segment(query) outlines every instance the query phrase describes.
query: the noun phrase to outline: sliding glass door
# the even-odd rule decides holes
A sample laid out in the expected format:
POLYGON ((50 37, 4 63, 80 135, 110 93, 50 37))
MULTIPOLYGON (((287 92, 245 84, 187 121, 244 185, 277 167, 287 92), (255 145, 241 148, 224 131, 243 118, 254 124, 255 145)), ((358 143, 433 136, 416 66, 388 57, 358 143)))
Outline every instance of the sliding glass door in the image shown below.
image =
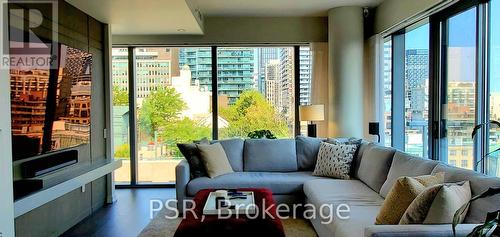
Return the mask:
POLYGON ((473 139, 472 133, 475 126, 486 123, 491 120, 500 121, 500 33, 497 29, 500 25, 500 0, 472 0, 458 2, 414 24, 385 36, 383 43, 383 63, 379 66, 383 73, 383 92, 386 144, 416 155, 442 161, 454 166, 474 170, 495 176, 500 176, 500 130, 497 126, 481 126, 473 139), (428 21, 429 25, 421 23, 428 21))
POLYGON ((404 150, 409 153, 419 157, 428 158, 428 140, 429 108, 429 24, 427 23, 411 29, 406 32, 404 37, 405 41, 404 46, 405 54, 404 87, 404 106, 405 120, 404 135, 405 142, 404 150))
MULTIPOLYGON (((500 26, 500 0, 492 0, 489 7, 490 17, 490 22, 489 26, 490 32, 490 36, 488 48, 489 50, 489 64, 488 66, 489 72, 488 76, 489 80, 489 119, 491 120, 500 121, 500 31, 498 30, 500 26)), ((491 125, 488 135, 488 152, 493 152, 486 162, 487 168, 487 174, 495 176, 500 176, 500 167, 499 152, 494 152, 500 148, 500 128, 491 125)))
POLYGON ((451 16, 443 21, 442 33, 443 37, 441 46, 444 52, 442 64, 443 68, 442 75, 442 123, 444 126, 444 131, 441 143, 441 159, 446 161, 451 165, 463 168, 470 169, 474 169, 474 143, 471 137, 472 131, 476 123, 476 94, 477 76, 476 72, 477 66, 477 42, 476 38, 477 32, 476 26, 477 22, 477 7, 472 7, 455 15, 451 16))

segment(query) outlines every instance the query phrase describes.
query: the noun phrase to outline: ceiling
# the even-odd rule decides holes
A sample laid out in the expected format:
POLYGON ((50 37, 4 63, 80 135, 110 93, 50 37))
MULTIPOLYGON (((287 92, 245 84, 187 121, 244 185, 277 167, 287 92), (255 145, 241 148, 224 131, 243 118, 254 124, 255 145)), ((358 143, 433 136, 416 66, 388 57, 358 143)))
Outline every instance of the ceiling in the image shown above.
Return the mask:
POLYGON ((185 0, 65 0, 69 3, 93 17, 102 22, 110 24, 113 34, 203 34, 202 26, 194 15, 192 9, 185 0))
POLYGON ((270 17, 312 16, 327 16, 327 11, 332 8, 343 6, 350 6, 373 7, 381 3, 384 0, 185 0, 202 11, 205 16, 247 16, 270 17))
POLYGON ((252 17, 295 17, 318 16, 326 16, 328 9, 343 6, 352 6, 373 7, 379 4, 384 0, 65 0, 69 3, 102 22, 110 24, 112 28, 112 34, 191 34, 203 34, 203 25, 201 13, 205 16, 252 17))

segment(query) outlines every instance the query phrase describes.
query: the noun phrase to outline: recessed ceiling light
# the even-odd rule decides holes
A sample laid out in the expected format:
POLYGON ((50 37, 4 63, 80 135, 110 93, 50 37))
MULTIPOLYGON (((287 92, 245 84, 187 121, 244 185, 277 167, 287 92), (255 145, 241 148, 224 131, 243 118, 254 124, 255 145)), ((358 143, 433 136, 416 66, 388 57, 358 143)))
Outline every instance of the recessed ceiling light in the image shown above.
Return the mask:
POLYGON ((179 32, 185 32, 186 30, 181 28, 176 30, 179 32))

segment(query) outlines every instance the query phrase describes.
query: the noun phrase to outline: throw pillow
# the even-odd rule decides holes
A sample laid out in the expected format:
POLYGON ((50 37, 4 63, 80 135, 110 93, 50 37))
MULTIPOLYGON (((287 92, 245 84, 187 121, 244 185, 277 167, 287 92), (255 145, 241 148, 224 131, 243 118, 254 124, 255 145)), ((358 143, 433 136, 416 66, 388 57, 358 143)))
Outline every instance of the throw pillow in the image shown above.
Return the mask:
POLYGON ((219 142, 214 144, 208 145, 198 144, 196 145, 199 150, 201 156, 207 172, 209 177, 212 178, 225 174, 234 172, 230 164, 227 156, 221 144, 219 142))
POLYGON ((317 162, 314 170, 313 175, 318 176, 330 177, 335 178, 346 179, 350 179, 350 169, 351 165, 357 146, 355 145, 333 144, 322 142, 319 149, 317 162))
POLYGON ((395 225, 399 223, 403 215, 414 199, 428 187, 436 184, 440 184, 444 183, 444 173, 437 173, 434 175, 427 175, 415 177, 402 177, 398 179, 392 187, 383 203, 378 215, 377 215, 375 224, 380 225, 395 225))
POLYGON ((352 137, 349 138, 345 137, 342 137, 338 138, 327 138, 326 142, 328 143, 335 144, 355 145, 359 146, 361 144, 362 140, 363 139, 360 139, 352 137))
MULTIPOLYGON (((403 225, 408 224, 451 224, 455 213, 459 208, 468 202, 471 198, 471 191, 469 181, 451 184, 440 184, 427 188, 425 191, 418 195, 405 212, 399 223, 403 225)), ((460 217, 460 223, 462 223, 465 218, 467 211, 466 209, 460 217)))
POLYGON ((194 143, 182 144, 177 144, 177 146, 182 154, 186 159, 188 162, 190 169, 190 173, 191 179, 197 178, 200 177, 206 177, 207 175, 205 168, 200 156, 199 151, 196 145, 197 144, 209 144, 209 140, 203 139, 199 141, 194 143))

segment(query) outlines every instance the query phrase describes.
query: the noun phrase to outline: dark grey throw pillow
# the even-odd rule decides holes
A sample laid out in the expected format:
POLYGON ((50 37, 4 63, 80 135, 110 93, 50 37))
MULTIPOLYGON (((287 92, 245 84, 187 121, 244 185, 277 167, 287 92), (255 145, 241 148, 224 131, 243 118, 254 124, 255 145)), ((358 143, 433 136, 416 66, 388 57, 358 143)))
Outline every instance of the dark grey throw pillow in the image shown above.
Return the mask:
MULTIPOLYGON (((352 167, 355 167, 358 166, 356 157, 357 158, 359 153, 359 149, 363 140, 358 138, 350 137, 340 137, 336 138, 328 138, 326 141, 327 143, 339 145, 341 144, 348 145, 356 145, 356 150, 354 154, 354 158, 351 164, 352 167)), ((350 170, 352 172, 355 170, 354 168, 350 170)), ((352 173, 350 174, 353 175, 355 175, 352 173)))
POLYGON ((316 164, 318 153, 321 143, 324 139, 310 137, 302 136, 296 136, 296 149, 298 165, 299 170, 313 170, 316 164))
POLYGON ((360 139, 352 137, 349 138, 345 137, 342 137, 338 138, 328 138, 326 141, 326 142, 331 144, 335 144, 339 145, 340 144, 351 145, 355 145, 359 146, 361 144, 362 140, 363 139, 360 139))
POLYGON ((190 167, 190 173, 191 179, 202 177, 206 177, 207 176, 207 172, 205 167, 201 159, 201 156, 197 147, 196 144, 209 144, 208 140, 204 139, 201 140, 194 143, 181 144, 177 144, 177 146, 181 152, 188 162, 190 167))

